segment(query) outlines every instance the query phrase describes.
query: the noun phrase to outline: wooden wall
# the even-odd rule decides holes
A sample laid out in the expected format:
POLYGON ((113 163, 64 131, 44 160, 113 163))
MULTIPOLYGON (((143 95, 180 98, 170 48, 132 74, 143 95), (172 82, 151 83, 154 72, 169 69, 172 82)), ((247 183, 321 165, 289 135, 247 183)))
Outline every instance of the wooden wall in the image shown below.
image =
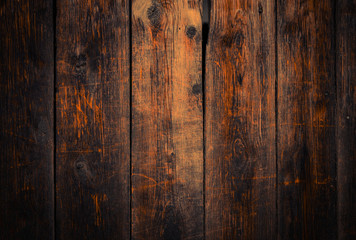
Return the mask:
POLYGON ((356 239, 356 0, 151 0, 5 0, 0 3, 0 220, 0 239, 281 239, 356 239))

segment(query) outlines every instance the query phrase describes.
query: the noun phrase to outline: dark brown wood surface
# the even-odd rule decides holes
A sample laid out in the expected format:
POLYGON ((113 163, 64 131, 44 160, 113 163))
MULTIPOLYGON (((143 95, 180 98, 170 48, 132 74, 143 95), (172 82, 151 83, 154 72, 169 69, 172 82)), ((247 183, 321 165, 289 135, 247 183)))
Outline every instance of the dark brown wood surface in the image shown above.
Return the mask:
POLYGON ((356 79, 356 0, 57 0, 3 0, 0 7, 0 239, 206 239, 329 239, 356 240, 356 79))
POLYGON ((56 117, 57 133, 56 158, 57 174, 56 183, 57 187, 56 234, 57 239, 129 239, 130 234, 130 111, 129 52, 129 1, 59 0, 57 4, 57 80, 56 117))
POLYGON ((149 1, 143 0, 133 0, 132 9, 132 162, 132 239, 202 239, 204 226, 203 217, 203 127, 201 61, 202 26, 201 21, 201 1, 175 0, 164 1, 160 0, 149 1))
POLYGON ((276 239, 276 197, 275 98, 275 28, 274 1, 214 0, 212 3, 209 40, 207 48, 206 99, 206 178, 206 239, 276 239))
POLYGON ((338 103, 337 110, 337 157, 338 163, 337 167, 338 173, 337 182, 338 198, 338 229, 339 239, 346 240, 356 239, 356 146, 356 0, 342 0, 338 2, 335 10, 337 23, 336 28, 336 67, 337 89, 337 99, 338 103))
POLYGON ((54 217, 53 196, 54 189, 53 180, 53 115, 54 71, 53 26, 53 8, 51 0, 45 0, 31 1, 21 0, 19 1, 1 1, 0 8, 0 157, 0 239, 52 239, 54 226, 53 215, 54 217))
POLYGON ((336 86, 334 61, 335 53, 333 0, 314 0, 310 1, 288 0, 279 0, 277 4, 277 15, 278 77, 278 135, 277 140, 278 154, 278 239, 337 239, 337 222, 336 145, 335 131, 336 117, 336 86))

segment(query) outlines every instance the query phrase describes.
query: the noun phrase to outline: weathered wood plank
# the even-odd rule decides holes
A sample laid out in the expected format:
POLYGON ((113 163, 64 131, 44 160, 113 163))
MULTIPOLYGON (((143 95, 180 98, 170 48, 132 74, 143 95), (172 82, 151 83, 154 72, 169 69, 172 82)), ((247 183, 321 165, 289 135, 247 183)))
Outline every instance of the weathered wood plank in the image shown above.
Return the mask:
POLYGON ((130 234, 130 90, 129 71, 130 67, 129 38, 129 1, 125 0, 104 1, 88 0, 58 0, 57 5, 57 148, 56 154, 57 168, 57 239, 129 239, 130 234))
POLYGON ((197 0, 134 0, 132 7, 132 51, 133 55, 132 66, 132 217, 132 239, 203 239, 203 123, 202 100, 201 61, 201 43, 202 39, 201 12, 201 3, 197 0))
POLYGON ((298 0, 279 0, 277 5, 278 33, 277 39, 278 51, 278 171, 278 221, 279 239, 337 239, 336 196, 336 155, 335 122, 336 98, 334 62, 334 39, 333 0, 312 0, 308 1, 298 0))
POLYGON ((338 183, 337 187, 338 191, 338 232, 340 240, 349 240, 356 239, 356 181, 356 0, 340 0, 336 6, 336 37, 337 41, 336 45, 337 59, 336 57, 337 89, 337 100, 338 104, 337 113, 337 141, 338 163, 337 167, 338 171, 338 183))
POLYGON ((33 1, 21 0, 19 1, 1 1, 0 6, 0 124, 0 204, 1 208, 0 219, 0 239, 52 239, 54 226, 53 177, 53 105, 54 79, 53 20, 52 0, 43 0, 33 1))
POLYGON ((214 0, 212 3, 209 40, 207 48, 206 101, 206 239, 276 239, 276 189, 275 108, 275 10, 274 1, 214 0))

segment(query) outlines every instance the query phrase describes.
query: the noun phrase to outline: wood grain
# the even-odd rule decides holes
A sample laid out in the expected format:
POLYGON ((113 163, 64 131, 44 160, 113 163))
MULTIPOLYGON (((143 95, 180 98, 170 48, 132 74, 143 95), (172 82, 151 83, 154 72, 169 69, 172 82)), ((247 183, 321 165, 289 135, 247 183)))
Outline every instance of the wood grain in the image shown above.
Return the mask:
POLYGON ((356 58, 356 0, 210 0, 86 0, 9 0, 0 2, 0 207, 0 239, 256 239, 356 239, 356 100, 355 86, 356 58), (207 21, 210 16, 210 26, 202 26, 202 13, 207 21))
POLYGON ((54 226, 53 216, 54 211, 53 200, 53 98, 54 87, 53 82, 54 65, 53 34, 53 8, 51 0, 44 0, 32 1, 21 0, 17 1, 1 1, 0 6, 0 125, 0 202, 1 209, 0 218, 0 239, 52 239, 54 226))
POLYGON ((333 10, 333 0, 315 0, 307 1, 299 0, 279 0, 277 5, 278 33, 277 39, 278 45, 278 171, 278 224, 279 239, 337 239, 336 153, 336 142, 335 135, 336 87, 334 64, 335 52, 333 10))
POLYGON ((132 4, 132 141, 132 239, 203 239, 203 122, 202 103, 201 56, 202 27, 201 20, 201 3, 197 0, 154 0, 150 1, 142 0, 134 0, 132 4))
POLYGON ((210 33, 207 49, 206 98, 206 205, 206 239, 276 239, 276 198, 275 117, 275 8, 274 1, 212 0, 210 33))
POLYGON ((129 77, 130 73, 129 30, 129 1, 123 0, 104 1, 86 0, 59 0, 57 4, 57 111, 57 149, 56 153, 57 177, 57 239, 129 239, 130 235, 130 85, 129 77))
POLYGON ((356 206, 355 202, 356 196, 356 108, 356 82, 355 78, 356 74, 356 0, 341 0, 336 6, 336 18, 337 22, 336 29, 336 51, 337 55, 336 62, 337 92, 337 151, 338 163, 337 167, 338 175, 338 232, 340 240, 347 240, 356 239, 356 206))

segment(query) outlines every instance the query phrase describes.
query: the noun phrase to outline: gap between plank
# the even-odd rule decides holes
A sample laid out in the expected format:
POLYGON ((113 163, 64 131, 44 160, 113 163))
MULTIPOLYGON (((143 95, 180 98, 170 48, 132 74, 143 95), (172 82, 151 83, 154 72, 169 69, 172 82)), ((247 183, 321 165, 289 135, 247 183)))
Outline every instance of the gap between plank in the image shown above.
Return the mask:
POLYGON ((129 159, 130 163, 130 167, 129 165, 130 170, 129 175, 130 173, 129 188, 130 194, 129 192, 130 199, 129 203, 130 213, 129 220, 130 218, 130 228, 129 232, 130 236, 130 239, 132 239, 132 192, 132 0, 129 0, 129 82, 130 94, 129 92, 130 98, 130 138, 129 136, 130 145, 129 149, 130 153, 129 159))
POLYGON ((57 138, 56 134, 57 130, 56 119, 57 115, 56 112, 57 100, 56 102, 57 90, 57 86, 56 88, 57 80, 57 51, 56 30, 57 28, 56 23, 57 11, 56 7, 57 1, 53 0, 52 4, 53 26, 53 56, 54 60, 53 73, 53 171, 53 225, 53 239, 56 239, 56 232, 57 206, 57 202, 56 179, 56 162, 57 138))
MULTIPOLYGON (((336 16, 338 8, 336 1, 333 1, 333 40, 334 44, 333 48, 334 56, 334 82, 336 91, 335 96, 335 104, 336 108, 335 121, 334 123, 336 127, 338 123, 339 119, 338 108, 339 104, 338 99, 338 94, 337 73, 337 50, 338 46, 337 45, 338 41, 337 34, 337 18, 336 16)), ((336 218, 337 224, 336 229, 337 227, 336 234, 337 238, 339 239, 340 228, 339 219, 339 204, 338 179, 339 175, 338 174, 338 164, 339 148, 338 144, 336 144, 336 148, 335 155, 334 159, 336 159, 335 166, 336 179, 336 184, 335 184, 337 196, 336 197, 336 218)), ((338 127, 337 126, 334 130, 336 139, 338 139, 339 132, 338 131, 338 127)))
POLYGON ((206 238, 206 185, 205 187, 206 181, 206 143, 206 136, 205 132, 206 122, 206 103, 205 85, 206 77, 206 50, 208 42, 209 31, 210 17, 210 9, 211 5, 210 0, 203 0, 203 5, 202 28, 202 82, 202 94, 203 122, 203 209, 204 207, 203 214, 203 236, 205 240, 206 238))
POLYGON ((279 168, 278 163, 278 31, 278 17, 277 19, 278 11, 278 0, 275 0, 275 160, 276 166, 275 164, 276 170, 276 194, 275 198, 276 203, 275 208, 276 206, 276 233, 277 239, 279 239, 278 235, 279 227, 279 212, 278 205, 279 187, 278 183, 279 179, 279 175, 278 172, 279 168))

